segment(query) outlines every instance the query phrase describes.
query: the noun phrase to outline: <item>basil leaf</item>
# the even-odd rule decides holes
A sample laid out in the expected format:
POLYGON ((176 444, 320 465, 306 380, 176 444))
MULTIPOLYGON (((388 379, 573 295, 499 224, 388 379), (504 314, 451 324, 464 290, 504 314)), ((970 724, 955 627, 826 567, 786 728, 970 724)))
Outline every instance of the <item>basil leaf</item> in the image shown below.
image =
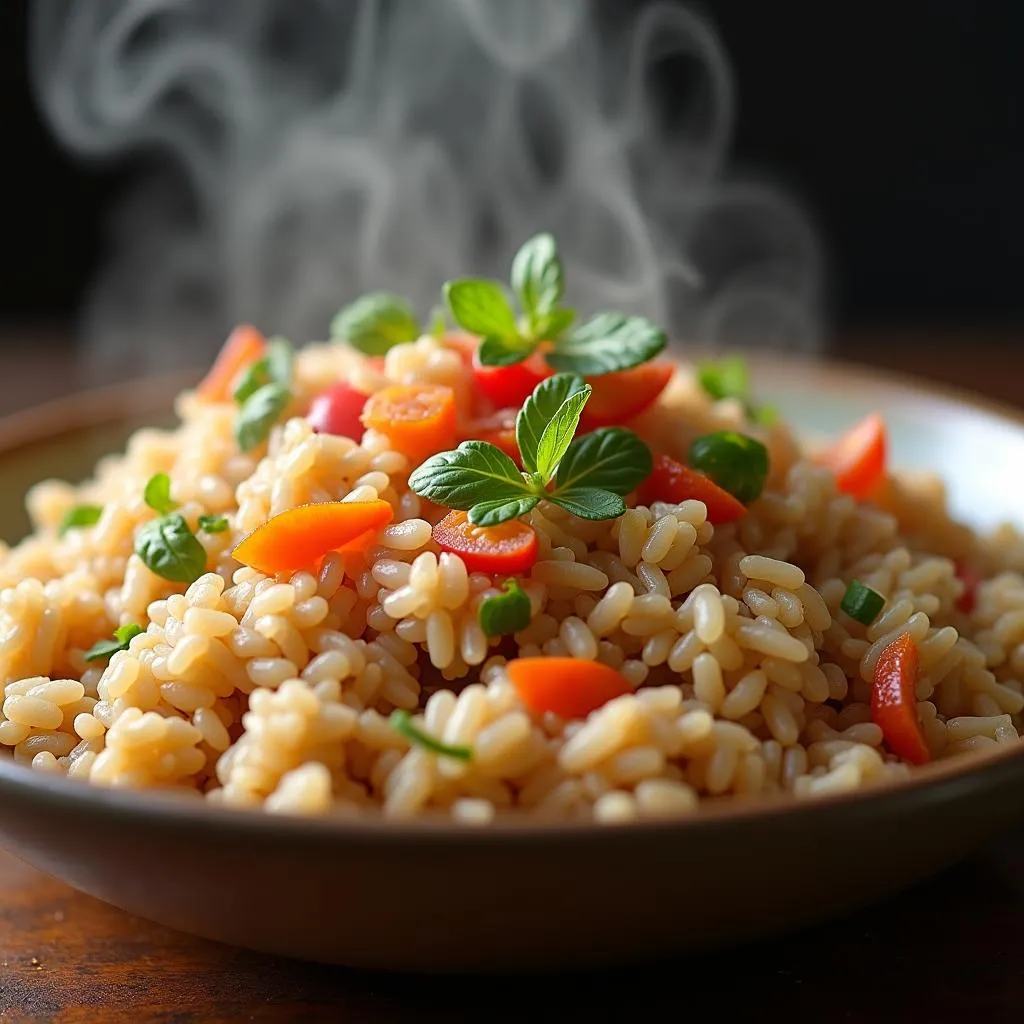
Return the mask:
POLYGON ((84 655, 86 661, 106 660, 119 651, 127 650, 132 639, 146 631, 136 624, 130 623, 114 630, 113 639, 100 640, 92 646, 84 655))
POLYGON ((467 331, 485 337, 493 336, 506 340, 514 341, 518 336, 515 314, 501 285, 495 281, 472 279, 461 279, 447 282, 444 287, 444 295, 452 315, 456 322, 467 331))
POLYGON ((548 363, 557 370, 575 372, 585 376, 596 375, 627 369, 650 360, 666 346, 666 336, 662 330, 643 317, 608 312, 599 314, 567 336, 556 341, 554 349, 547 356, 548 363))
POLYGON ((558 493, 579 487, 597 487, 619 495, 628 494, 650 475, 653 467, 652 455, 646 444, 632 431, 619 427, 604 427, 577 439, 569 448, 559 465, 556 480, 558 493))
POLYGON ((243 369, 237 378, 232 393, 232 397, 237 404, 242 405, 251 395, 271 381, 267 359, 264 357, 250 364, 243 369))
POLYGON ((617 518, 625 513, 626 507, 624 500, 618 495, 604 489, 592 487, 575 487, 558 491, 548 497, 549 501, 558 505, 580 518, 591 520, 605 520, 617 518))
POLYGON ((446 744, 425 732, 415 725, 409 712, 402 709, 397 709, 390 715, 389 722, 390 726, 413 743, 435 754, 465 761, 471 760, 473 756, 473 750, 470 746, 446 744))
POLYGON ((550 233, 540 233, 530 239, 518 250, 511 267, 511 284, 531 324, 535 323, 537 316, 550 313, 562 298, 564 291, 563 268, 554 238, 550 233))
POLYGON ((289 386, 292 382, 294 361, 294 353, 290 342, 282 337, 273 337, 267 343, 267 353, 265 358, 269 380, 275 382, 289 386))
POLYGON ((384 354, 395 345, 416 340, 421 332, 412 307, 403 297, 387 292, 375 292, 363 296, 341 310, 333 319, 330 329, 331 340, 344 341, 362 353, 373 356, 384 354))
POLYGON ((586 384, 578 374, 557 374, 542 381, 527 399, 517 415, 515 427, 517 443, 525 469, 530 472, 537 472, 536 455, 539 442, 546 426, 555 416, 562 404, 572 395, 583 390, 586 384))
POLYGON ((228 517, 220 515, 211 515, 206 514, 198 516, 198 527, 205 532, 211 534, 217 534, 227 531, 230 525, 228 517))
POLYGON ((727 491, 743 504, 748 505, 758 498, 764 489, 770 470, 770 459, 766 447, 754 438, 732 431, 721 431, 696 438, 691 444, 689 452, 689 464, 712 479, 717 485, 727 491))
POLYGON ((146 504, 161 515, 168 513, 179 507, 179 504, 170 498, 170 492, 171 482, 169 476, 165 473, 157 473, 147 482, 144 492, 144 499, 146 504))
POLYGON ((496 526, 504 522, 518 518, 532 510, 541 500, 539 495, 531 494, 525 494, 518 497, 506 499, 497 499, 479 502, 473 505, 468 511, 468 518, 474 525, 487 527, 496 526))
POLYGON ((241 450, 248 453, 266 440, 275 424, 291 400, 291 393, 285 385, 274 381, 258 389, 246 400, 239 413, 235 426, 235 436, 241 450))
POLYGON ((593 389, 590 385, 584 385, 583 389, 575 392, 565 400, 545 427, 537 445, 536 460, 536 472, 542 477, 544 484, 548 482, 572 443, 584 407, 589 399, 593 389))
POLYGON ((414 470, 409 479, 409 486, 419 496, 452 509, 468 510, 480 502, 511 500, 517 499, 530 492, 515 462, 496 446, 483 441, 464 441, 456 450, 443 452, 431 457, 414 470))
POLYGON ((706 361, 698 364, 698 382, 703 391, 713 400, 734 399, 746 401, 749 393, 749 375, 746 363, 742 357, 736 356, 716 361, 706 361))
POLYGON ((184 518, 178 512, 152 521, 143 525, 136 536, 135 551, 153 573, 169 581, 187 584, 191 584, 205 572, 207 560, 206 551, 192 532, 184 518))
POLYGON ((94 525, 102 517, 103 507, 99 505, 89 504, 80 504, 69 509, 65 514, 58 527, 58 535, 62 537, 71 529, 94 525))
POLYGON ((532 343, 524 344, 518 338, 514 342, 493 335, 484 338, 478 350, 479 361, 482 365, 493 366, 508 366, 522 362, 533 352, 535 347, 532 343))
POLYGON ((478 613, 478 621, 485 635, 489 637, 494 637, 512 634, 526 628, 530 623, 532 615, 531 605, 528 596, 515 579, 508 579, 503 586, 504 593, 486 598, 480 605, 478 613))
POLYGON ((570 327, 575 320, 577 315, 575 310, 566 308, 560 308, 537 318, 533 326, 534 337, 540 340, 555 341, 564 331, 570 327))

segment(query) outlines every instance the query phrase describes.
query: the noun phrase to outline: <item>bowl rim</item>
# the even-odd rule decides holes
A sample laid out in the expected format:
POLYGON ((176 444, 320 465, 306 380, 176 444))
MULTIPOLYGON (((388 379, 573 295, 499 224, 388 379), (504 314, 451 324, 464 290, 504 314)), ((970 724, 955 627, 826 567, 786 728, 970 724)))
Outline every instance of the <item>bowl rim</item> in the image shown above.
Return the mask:
MULTIPOLYGON (((241 832, 255 839, 300 839, 371 843, 408 841, 486 845, 492 842, 590 839, 621 834, 647 836, 723 826, 766 824, 784 817, 788 821, 844 808, 854 808, 938 793, 956 782, 980 784, 984 776, 999 773, 1010 765, 1024 772, 1024 741, 976 753, 970 752, 914 768, 904 779, 873 784, 856 790, 799 799, 790 794, 713 802, 688 815, 611 824, 585 820, 551 820, 517 816, 499 817, 485 826, 469 826, 438 816, 396 820, 379 816, 305 816, 231 807, 160 791, 107 789, 35 771, 0 755, 0 791, 38 797, 56 809, 71 808, 75 814, 90 809, 137 823, 190 827, 208 836, 241 832)), ((124 381, 41 403, 0 417, 0 456, 34 444, 57 441, 64 435, 88 427, 119 424, 137 416, 156 415, 202 376, 197 370, 124 381)), ((1024 432, 1024 411, 955 386, 938 384, 852 361, 787 354, 766 354, 737 349, 749 362, 753 375, 763 372, 772 377, 793 372, 814 384, 895 391, 991 416, 1024 432)), ((703 354, 698 352, 679 362, 685 365, 703 354)))

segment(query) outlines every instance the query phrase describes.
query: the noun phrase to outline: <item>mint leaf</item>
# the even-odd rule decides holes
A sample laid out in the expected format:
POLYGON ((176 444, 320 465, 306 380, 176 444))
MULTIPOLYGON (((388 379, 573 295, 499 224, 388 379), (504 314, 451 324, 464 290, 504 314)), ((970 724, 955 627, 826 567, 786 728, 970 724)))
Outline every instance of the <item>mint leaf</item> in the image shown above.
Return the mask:
POLYGON ((541 500, 540 495, 528 493, 521 496, 509 499, 496 499, 479 502, 473 505, 468 511, 468 518, 474 525, 487 527, 495 526, 507 521, 523 516, 533 509, 541 500))
POLYGON ((229 528, 230 524, 227 516, 205 514, 198 517, 198 527, 205 532, 211 534, 216 534, 224 532, 229 528))
POLYGON ((136 536, 135 551, 153 573, 172 582, 191 584, 205 572, 207 558, 205 549, 192 532, 182 515, 175 513, 152 521, 143 525, 136 536))
POLYGON ((516 501, 532 493, 514 461, 496 446, 483 441, 464 441, 456 450, 443 452, 431 457, 414 470, 409 479, 409 486, 419 496, 452 509, 470 510, 479 503, 516 501))
POLYGON ((555 341, 567 329, 572 325, 576 318, 576 311, 568 308, 560 308, 537 318, 533 325, 533 334, 536 339, 540 340, 555 341))
POLYGON ((535 324, 538 317, 551 312, 561 300, 564 290, 563 268, 553 236, 546 232, 535 235, 520 248, 513 260, 511 271, 512 286, 531 324, 535 324))
POLYGON ((739 399, 746 402, 749 392, 749 374, 745 360, 737 355, 716 361, 705 361, 698 364, 698 382, 703 391, 713 400, 718 401, 725 399, 739 399))
POLYGON ((444 287, 445 298, 452 316, 460 326, 471 333, 486 337, 496 337, 513 343, 518 336, 516 318, 502 285, 495 281, 472 279, 462 279, 447 282, 444 287))
POLYGON ((71 529, 94 525, 101 518, 103 511, 103 506, 92 504, 80 504, 69 509, 65 514, 58 527, 58 535, 62 537, 71 529))
POLYGON ((557 487, 556 494, 563 497, 565 491, 578 488, 600 488, 618 495, 626 495, 640 484, 652 472, 653 460, 649 447, 634 433, 622 427, 605 427, 579 438, 571 445, 559 464, 556 479, 557 487))
POLYGON ((560 490, 549 496, 548 500, 581 518, 591 520, 605 520, 617 518, 625 513, 626 506, 622 497, 609 491, 593 487, 574 487, 564 490, 560 490))
POLYGON ((285 385, 290 385, 293 373, 294 354, 290 342, 283 337, 274 337, 267 342, 266 353, 262 358, 252 363, 243 370, 237 378, 231 395, 238 405, 242 405, 258 390, 270 383, 275 382, 285 385))
POLYGON ((556 341, 554 349, 547 356, 547 361, 554 369, 591 376, 627 369, 650 360, 664 348, 667 340, 663 331, 645 318, 610 312, 599 314, 567 336, 556 341))
POLYGON ((477 352, 480 364, 490 366, 508 366, 524 361, 535 349, 532 343, 522 343, 520 339, 509 340, 494 336, 484 338, 477 352))
POLYGON ((416 340, 421 332, 413 308, 404 298, 389 292, 375 292, 363 296, 339 311, 331 323, 330 332, 332 340, 345 342, 364 354, 374 356, 382 355, 397 344, 416 340))
POLYGON ((113 639, 100 640, 96 643, 85 653, 84 657, 87 662, 102 660, 107 660, 115 653, 128 649, 130 642, 134 637, 145 632, 143 628, 131 622, 114 630, 113 639))
POLYGON ((541 436, 549 422, 553 419, 561 406, 570 396, 585 389, 585 381, 577 374, 556 374, 542 381, 527 399, 516 417, 516 440, 525 469, 530 472, 538 472, 537 461, 537 451, 541 436))
POLYGON ((271 382, 261 387, 246 399, 239 413, 235 426, 235 436, 240 449, 244 452, 250 451, 266 441, 273 427, 291 400, 291 392, 283 383, 271 382))
POLYGON ((565 400, 545 427, 537 445, 536 458, 536 472, 543 478, 544 485, 548 482, 572 443, 583 409, 593 390, 589 384, 580 389, 565 400))
POLYGON ((171 482, 169 476, 165 473, 157 473, 147 482, 144 492, 144 499, 147 505, 161 515, 168 513, 179 507, 179 504, 170 498, 170 492, 171 482))
POLYGON ((509 578, 503 586, 503 593, 486 598, 481 604, 478 613, 478 621, 486 636, 494 637, 512 634, 526 628, 529 624, 532 616, 531 605, 527 595, 516 580, 509 578))
POLYGON ((435 754, 465 761, 471 760, 473 756, 473 748, 468 746, 446 744, 430 735, 415 725, 409 712, 402 709, 395 709, 388 720, 391 727, 415 744, 435 754))

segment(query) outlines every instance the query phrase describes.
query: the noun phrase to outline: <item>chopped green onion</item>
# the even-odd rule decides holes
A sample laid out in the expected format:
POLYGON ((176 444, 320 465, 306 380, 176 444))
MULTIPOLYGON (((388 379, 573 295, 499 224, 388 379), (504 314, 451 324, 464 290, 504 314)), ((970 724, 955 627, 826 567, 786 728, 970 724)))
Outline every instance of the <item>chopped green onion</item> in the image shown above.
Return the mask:
POLYGON ((690 467, 700 471, 747 506, 759 497, 765 486, 769 472, 769 457, 766 447, 752 437, 732 431, 721 431, 699 437, 692 442, 689 454, 690 467))
POLYGON ((412 718, 408 711, 397 709, 390 715, 389 722, 390 726, 415 744, 435 754, 465 761, 471 760, 473 756, 473 750, 470 746, 450 745, 446 744, 427 734, 414 725, 412 718))
POLYGON ((530 624, 532 611, 529 598, 515 579, 509 578, 503 586, 504 593, 486 598, 481 604, 479 610, 479 623, 486 636, 494 637, 512 634, 526 628, 530 624))
POLYGON ((63 536, 71 529, 94 525, 101 518, 103 511, 103 506, 91 504, 82 504, 73 507, 65 514, 58 528, 58 536, 63 536))
POLYGON ((875 620, 885 604, 885 599, 881 594, 862 584, 858 580, 854 580, 848 585, 840 606, 842 611, 855 620, 867 626, 875 620))
POLYGON ((113 639, 100 640, 85 653, 85 661, 107 660, 115 653, 128 649, 131 640, 146 631, 135 623, 129 623, 114 630, 113 639))

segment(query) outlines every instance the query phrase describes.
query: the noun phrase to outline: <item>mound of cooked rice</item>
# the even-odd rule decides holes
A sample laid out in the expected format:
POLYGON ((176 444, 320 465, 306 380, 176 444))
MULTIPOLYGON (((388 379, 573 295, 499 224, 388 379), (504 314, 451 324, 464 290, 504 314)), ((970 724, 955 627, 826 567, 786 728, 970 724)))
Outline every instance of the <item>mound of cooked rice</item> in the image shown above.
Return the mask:
POLYGON ((738 401, 709 399, 685 365, 632 430, 682 460, 693 437, 715 430, 743 430, 763 441, 771 457, 767 489, 739 521, 713 528, 701 501, 630 507, 618 520, 586 521, 544 502, 525 517, 539 538, 539 560, 520 581, 531 603, 532 621, 512 637, 487 638, 477 620, 480 601, 499 593, 504 577, 469 572, 459 556, 439 550, 431 529, 447 510, 424 501, 407 486, 413 462, 372 429, 361 440, 315 432, 304 415, 312 398, 341 379, 369 395, 390 383, 433 382, 451 387, 464 416, 474 387, 464 359, 442 341, 427 335, 373 361, 337 344, 308 344, 296 356, 292 402, 264 445, 242 454, 233 435, 236 406, 185 392, 177 402, 180 425, 171 431, 142 430, 80 487, 45 481, 27 497, 36 532, 0 558, 0 741, 21 764, 102 786, 173 789, 229 806, 295 813, 408 817, 439 813, 469 824, 513 814, 610 822, 695 812, 705 801, 789 792, 805 798, 904 777, 912 768, 888 751, 870 710, 870 687, 879 653, 899 634, 912 635, 920 653, 917 714, 933 758, 1017 742, 1024 699, 1024 576, 995 567, 1024 564, 1016 535, 982 538, 948 518, 940 481, 890 476, 869 505, 837 492, 834 476, 814 463, 784 424, 751 428, 738 401), (302 503, 379 498, 391 504, 395 517, 365 552, 330 553, 317 567, 273 578, 233 560, 234 547, 270 517, 302 503), (597 660, 617 669, 633 689, 578 721, 530 711, 503 670, 509 658, 541 655, 597 660), (188 587, 154 575, 134 550, 137 530, 157 515, 142 498, 148 480, 167 473, 173 498, 205 549, 208 571, 188 587), (839 612, 848 583, 855 578, 885 596, 884 610, 868 627, 839 612), (391 725, 394 709, 408 709, 422 734, 472 750, 472 758, 447 757, 391 725), (128 622, 145 629, 105 663, 84 660, 88 649, 128 622), (103 507, 96 523, 59 534, 62 518, 80 502, 103 507), (964 563, 983 577, 970 612, 959 610, 964 563), (196 530, 200 515, 227 516, 230 526, 216 534, 196 530))

